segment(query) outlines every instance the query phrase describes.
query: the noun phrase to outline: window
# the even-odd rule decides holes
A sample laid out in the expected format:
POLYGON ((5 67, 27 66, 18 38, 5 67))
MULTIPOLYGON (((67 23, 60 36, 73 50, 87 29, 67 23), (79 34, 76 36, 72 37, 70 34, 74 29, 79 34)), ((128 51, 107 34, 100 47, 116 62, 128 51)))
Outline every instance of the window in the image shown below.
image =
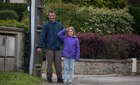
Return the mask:
POLYGON ((5 2, 10 2, 10 0, 0 0, 0 2, 7 3, 5 2))

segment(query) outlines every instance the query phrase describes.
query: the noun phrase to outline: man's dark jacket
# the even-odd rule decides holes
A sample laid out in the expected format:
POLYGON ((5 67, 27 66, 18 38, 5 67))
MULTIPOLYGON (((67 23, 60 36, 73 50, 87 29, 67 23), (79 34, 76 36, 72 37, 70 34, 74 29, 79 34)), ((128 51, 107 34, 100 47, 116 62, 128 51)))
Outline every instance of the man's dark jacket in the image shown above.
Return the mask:
POLYGON ((55 50, 59 50, 60 48, 60 44, 61 46, 62 41, 58 38, 57 33, 64 29, 63 25, 62 25, 58 22, 54 22, 54 23, 50 21, 47 21, 49 22, 44 25, 39 39, 38 48, 42 48, 44 41, 45 43, 46 49, 55 50))

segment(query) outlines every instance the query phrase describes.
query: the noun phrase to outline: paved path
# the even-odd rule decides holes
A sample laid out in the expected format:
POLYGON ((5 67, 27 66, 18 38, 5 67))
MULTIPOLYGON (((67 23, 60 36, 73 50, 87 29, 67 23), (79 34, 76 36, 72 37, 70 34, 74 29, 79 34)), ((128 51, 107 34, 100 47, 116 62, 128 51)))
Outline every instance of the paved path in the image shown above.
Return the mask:
MULTIPOLYGON (((140 76, 128 76, 114 75, 75 75, 75 78, 74 85, 140 85, 140 76)), ((53 80, 55 83, 51 84, 46 82, 47 83, 42 84, 45 85, 62 85, 64 84, 60 84, 56 83, 56 78, 55 74, 53 80)), ((45 76, 45 74, 43 74, 42 77, 46 79, 45 76)))

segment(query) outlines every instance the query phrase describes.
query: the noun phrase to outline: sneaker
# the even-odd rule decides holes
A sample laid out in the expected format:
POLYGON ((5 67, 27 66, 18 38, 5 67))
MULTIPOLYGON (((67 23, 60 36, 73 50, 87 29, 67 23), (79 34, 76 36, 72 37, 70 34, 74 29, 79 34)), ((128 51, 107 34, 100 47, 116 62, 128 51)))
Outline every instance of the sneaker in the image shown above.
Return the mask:
POLYGON ((68 85, 73 85, 72 82, 71 83, 70 81, 68 85))
POLYGON ((63 79, 61 78, 62 79, 57 79, 57 83, 63 83, 63 79))
POLYGON ((53 83, 52 79, 49 78, 47 79, 48 83, 53 83))

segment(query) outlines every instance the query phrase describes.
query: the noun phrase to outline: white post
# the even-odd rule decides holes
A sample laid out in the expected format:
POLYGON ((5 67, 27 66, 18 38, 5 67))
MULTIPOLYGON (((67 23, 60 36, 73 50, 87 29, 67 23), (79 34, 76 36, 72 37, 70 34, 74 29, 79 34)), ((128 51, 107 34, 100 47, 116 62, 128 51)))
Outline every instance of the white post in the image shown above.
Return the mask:
POLYGON ((35 29, 34 31, 35 27, 35 0, 31 0, 31 48, 30 59, 29 68, 29 72, 32 76, 33 72, 33 64, 34 62, 33 63, 34 57, 34 40, 35 42, 34 38, 35 34, 35 29))
POLYGON ((136 58, 132 58, 132 62, 133 60, 132 65, 132 75, 136 75, 135 74, 137 71, 137 59, 136 58))
POLYGON ((3 0, 4 3, 6 3, 6 0, 3 0))

